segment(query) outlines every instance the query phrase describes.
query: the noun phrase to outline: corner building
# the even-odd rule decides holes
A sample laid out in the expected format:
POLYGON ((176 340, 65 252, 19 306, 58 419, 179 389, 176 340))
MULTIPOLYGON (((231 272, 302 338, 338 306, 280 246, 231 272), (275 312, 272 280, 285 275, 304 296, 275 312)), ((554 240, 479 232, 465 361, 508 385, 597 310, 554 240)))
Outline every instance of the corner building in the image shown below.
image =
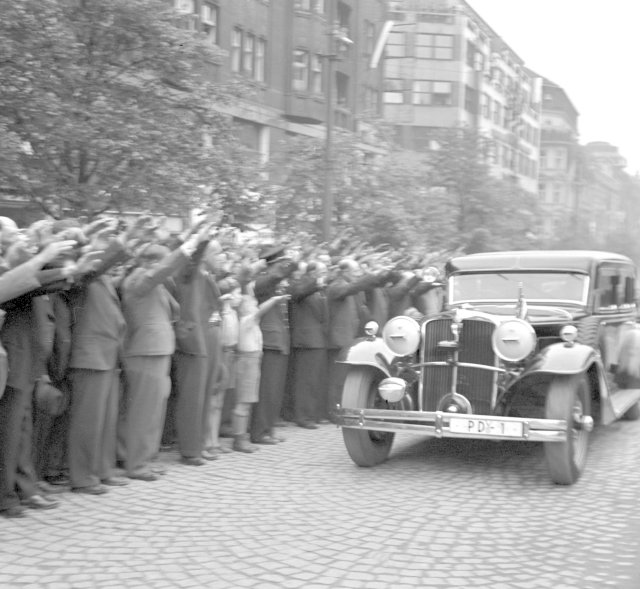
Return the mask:
POLYGON ((496 177, 510 180, 529 193, 536 194, 538 190, 541 92, 542 81, 465 0, 399 0, 389 2, 388 20, 393 22, 388 35, 384 57, 384 118, 395 126, 399 143, 407 149, 425 151, 432 148, 436 129, 464 127, 477 131, 488 140, 490 172, 496 177))

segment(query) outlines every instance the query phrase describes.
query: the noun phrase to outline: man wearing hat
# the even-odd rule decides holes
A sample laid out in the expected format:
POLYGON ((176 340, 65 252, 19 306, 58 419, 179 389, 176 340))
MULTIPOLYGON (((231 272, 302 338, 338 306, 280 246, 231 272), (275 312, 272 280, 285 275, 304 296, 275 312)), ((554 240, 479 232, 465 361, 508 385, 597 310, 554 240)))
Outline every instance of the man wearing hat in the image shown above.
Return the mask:
MULTIPOLYGON (((290 348, 290 339, 288 317, 288 302, 284 298, 280 303, 273 306, 262 316, 260 325, 263 336, 263 355, 261 365, 261 376, 258 401, 252 413, 251 432, 251 441, 260 444, 275 444, 283 440, 275 436, 274 427, 279 418, 285 389, 290 348)), ((288 279, 298 266, 285 253, 284 246, 277 244, 263 248, 259 255, 267 267, 256 278, 254 292, 259 305, 274 296, 288 294, 288 279)))

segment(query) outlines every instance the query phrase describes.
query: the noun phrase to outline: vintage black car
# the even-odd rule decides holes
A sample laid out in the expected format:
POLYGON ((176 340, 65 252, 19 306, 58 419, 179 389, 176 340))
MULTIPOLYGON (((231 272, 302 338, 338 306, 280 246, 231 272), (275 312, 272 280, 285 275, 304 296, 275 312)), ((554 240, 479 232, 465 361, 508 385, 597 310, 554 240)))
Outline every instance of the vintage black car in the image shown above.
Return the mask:
POLYGON ((640 328, 637 322, 636 270, 631 260, 622 255, 593 251, 514 251, 477 254, 453 258, 446 264, 445 303, 442 312, 419 322, 408 316, 393 317, 383 328, 382 337, 376 336, 379 326, 372 322, 366 328, 367 336, 345 351, 341 361, 349 365, 337 418, 349 456, 359 466, 373 466, 387 459, 396 432, 413 432, 438 437, 543 442, 550 478, 557 484, 574 484, 585 467, 590 433, 596 422, 606 425, 619 418, 640 419, 640 328))

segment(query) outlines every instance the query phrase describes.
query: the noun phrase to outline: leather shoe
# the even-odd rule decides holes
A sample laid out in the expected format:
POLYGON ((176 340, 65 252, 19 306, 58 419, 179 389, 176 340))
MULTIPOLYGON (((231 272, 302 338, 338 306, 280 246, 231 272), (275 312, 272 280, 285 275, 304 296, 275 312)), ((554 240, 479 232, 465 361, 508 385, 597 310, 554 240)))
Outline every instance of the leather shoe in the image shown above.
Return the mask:
POLYGON ((95 495, 99 495, 107 493, 108 491, 107 487, 101 484, 92 485, 83 487, 75 487, 71 489, 71 491, 77 493, 95 495))
POLYGON ((151 472, 152 472, 157 475, 166 475, 168 471, 168 469, 164 466, 160 464, 151 464, 149 468, 150 468, 151 472))
POLYGON ((159 476, 152 472, 137 472, 135 473, 131 473, 127 475, 130 479, 139 480, 150 482, 158 480, 159 476))
POLYGON ((209 452, 213 454, 220 454, 231 453, 234 451, 228 446, 224 445, 220 444, 222 445, 218 445, 210 447, 206 449, 209 452))
POLYGON ((206 462, 203 458, 199 457, 181 457, 180 462, 185 465, 192 466, 201 466, 205 464, 206 464, 206 462))
POLYGON ((270 436, 266 435, 263 436, 255 440, 253 443, 257 444, 268 445, 277 445, 278 441, 270 436))
POLYGON ((22 501, 22 504, 27 507, 34 509, 52 509, 58 507, 58 502, 54 500, 50 499, 46 499, 39 495, 32 495, 22 501))
POLYGON ((42 481, 37 481, 36 485, 38 488, 45 496, 49 494, 57 494, 65 492, 68 488, 61 485, 53 485, 45 481, 41 480, 42 481))
POLYGON ((306 429, 318 429, 318 426, 313 423, 309 421, 307 422, 301 422, 297 424, 300 427, 306 429))
POLYGON ((118 477, 107 477, 101 481, 103 485, 110 486, 125 486, 129 484, 129 481, 124 478, 118 477))
POLYGON ((206 460, 211 461, 216 460, 219 458, 219 454, 217 452, 213 451, 203 450, 201 454, 201 457, 206 460))
POLYGON ((276 443, 281 443, 286 441, 286 438, 279 436, 275 434, 272 434, 270 435, 271 439, 275 440, 276 443))
POLYGON ((0 515, 1 515, 7 518, 21 518, 26 516, 26 510, 24 506, 20 505, 15 505, 10 507, 9 507, 0 511, 0 515))

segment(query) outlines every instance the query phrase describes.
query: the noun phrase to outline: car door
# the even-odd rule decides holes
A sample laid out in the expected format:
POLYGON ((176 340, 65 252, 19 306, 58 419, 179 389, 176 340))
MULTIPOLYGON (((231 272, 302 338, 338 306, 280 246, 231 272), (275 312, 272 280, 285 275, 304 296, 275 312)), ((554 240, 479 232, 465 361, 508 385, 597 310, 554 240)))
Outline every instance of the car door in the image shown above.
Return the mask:
POLYGON ((605 262, 600 264, 597 270, 594 297, 594 313, 601 317, 600 345, 603 362, 608 372, 613 372, 618 363, 621 342, 625 331, 629 329, 635 322, 636 312, 635 289, 635 269, 632 265, 618 262, 605 262))

